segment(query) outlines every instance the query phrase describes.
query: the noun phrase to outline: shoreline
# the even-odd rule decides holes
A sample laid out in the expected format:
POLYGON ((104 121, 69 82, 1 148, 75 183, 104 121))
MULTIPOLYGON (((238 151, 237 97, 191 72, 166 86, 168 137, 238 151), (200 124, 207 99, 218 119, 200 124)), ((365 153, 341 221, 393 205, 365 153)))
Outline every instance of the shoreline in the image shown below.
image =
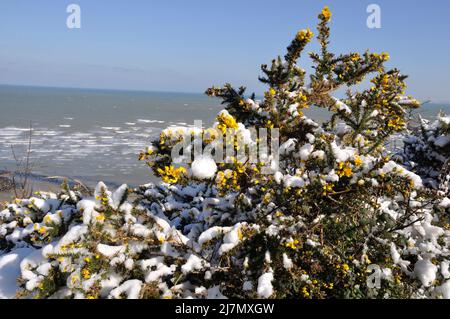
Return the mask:
MULTIPOLYGON (((60 184, 58 184, 47 182, 37 182, 33 181, 32 183, 31 181, 32 187, 32 192, 36 191, 51 192, 57 192, 60 188, 60 184)), ((12 187, 11 189, 5 190, 0 191, 0 208, 2 208, 2 203, 5 202, 10 202, 15 199, 14 189, 12 187)))
MULTIPOLYGON (((64 180, 67 180, 70 186, 74 186, 79 182, 86 186, 91 192, 95 187, 95 185, 84 180, 68 177, 68 178, 47 176, 36 174, 31 173, 28 178, 31 188, 31 193, 37 191, 58 193, 64 180)), ((16 198, 14 190, 14 186, 11 177, 12 172, 4 171, 0 170, 0 209, 4 209, 4 203, 13 201, 16 198)), ((106 181, 103 182, 110 187, 116 188, 120 186, 117 183, 106 181)), ((135 185, 128 185, 131 187, 135 187, 135 185)), ((18 175, 20 179, 20 174, 15 174, 18 175)))
MULTIPOLYGON (((57 192, 61 188, 62 180, 54 179, 56 180, 51 179, 35 174, 31 174, 28 178, 30 187, 32 193, 36 191, 51 192, 57 192)), ((11 178, 11 173, 4 171, 0 171, 0 208, 2 208, 2 203, 6 202, 10 202, 16 198, 14 188, 14 184, 11 178)), ((17 174, 19 177, 20 179, 20 174, 17 174)), ((20 190, 17 191, 20 192, 20 190)))

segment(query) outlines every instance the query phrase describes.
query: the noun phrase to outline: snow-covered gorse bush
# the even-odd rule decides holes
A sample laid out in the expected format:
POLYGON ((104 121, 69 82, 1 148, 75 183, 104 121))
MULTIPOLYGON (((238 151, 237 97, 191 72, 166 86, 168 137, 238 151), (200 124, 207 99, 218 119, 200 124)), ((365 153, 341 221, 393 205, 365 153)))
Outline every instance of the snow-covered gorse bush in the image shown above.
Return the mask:
POLYGON ((391 159, 384 145, 393 134, 405 130, 407 109, 419 107, 417 100, 404 96, 405 78, 397 69, 386 70, 384 64, 390 57, 385 53, 351 53, 337 56, 328 51, 330 11, 326 6, 319 15, 318 38, 322 51, 310 54, 315 70, 307 82, 306 71, 297 65, 297 60, 314 35, 309 29, 299 31, 289 46, 286 55, 273 60, 270 66, 263 65, 261 81, 269 86, 262 102, 246 96, 244 87, 236 90, 230 85, 208 89, 207 94, 221 98, 225 106, 210 129, 168 128, 140 156, 163 182, 130 189, 125 185, 112 193, 100 182, 92 199, 66 187, 59 195, 42 193, 25 200, 17 200, 0 213, 0 297, 23 297, 48 298, 307 298, 450 298, 450 237, 448 208, 450 204, 447 191, 427 187, 420 174, 391 159), (225 163, 217 163, 205 153, 190 163, 174 161, 172 150, 180 143, 193 146, 196 137, 201 136, 202 148, 223 146, 218 134, 232 131, 244 144, 232 143, 237 148, 252 148, 257 142, 250 133, 251 128, 279 128, 280 154, 278 163, 272 155, 255 163, 228 154, 225 163), (333 113, 330 120, 320 125, 302 114, 307 107, 321 107, 333 113), (349 90, 370 75, 372 87, 359 93, 349 90), (346 98, 339 100, 330 94, 343 86, 349 89, 346 98), (379 285, 367 282, 378 275, 379 285), (275 171, 267 175, 265 167, 275 171))
POLYGON ((450 117, 443 114, 439 114, 436 120, 432 122, 419 117, 420 125, 412 130, 414 131, 404 139, 404 150, 401 156, 407 167, 421 176, 424 182, 427 186, 447 192, 449 191, 450 183, 450 164, 449 160, 450 156, 450 117))

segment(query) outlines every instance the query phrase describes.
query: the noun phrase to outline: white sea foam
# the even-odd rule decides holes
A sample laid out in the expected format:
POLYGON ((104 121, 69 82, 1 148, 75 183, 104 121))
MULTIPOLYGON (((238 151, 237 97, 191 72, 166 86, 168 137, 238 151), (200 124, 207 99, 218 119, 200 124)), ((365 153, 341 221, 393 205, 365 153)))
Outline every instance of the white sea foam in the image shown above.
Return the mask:
POLYGON ((159 120, 154 120, 142 119, 138 119, 137 122, 146 123, 157 123, 161 124, 165 123, 165 121, 159 120))
POLYGON ((31 129, 27 128, 10 127, 6 127, 4 128, 0 128, 0 136, 16 136, 21 135, 24 131, 28 131, 31 129))

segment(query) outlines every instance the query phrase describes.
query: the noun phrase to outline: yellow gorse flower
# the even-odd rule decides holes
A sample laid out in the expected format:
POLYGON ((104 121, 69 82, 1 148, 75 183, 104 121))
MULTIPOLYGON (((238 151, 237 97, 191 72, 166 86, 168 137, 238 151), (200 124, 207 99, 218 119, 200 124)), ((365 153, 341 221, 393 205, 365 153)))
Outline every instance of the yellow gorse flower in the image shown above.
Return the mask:
POLYGON ((396 116, 394 117, 388 121, 388 127, 393 128, 393 129, 398 131, 403 129, 406 123, 398 116, 396 116))
POLYGON ((217 127, 222 133, 222 134, 226 134, 227 128, 234 129, 238 128, 238 125, 234 117, 226 113, 221 113, 218 117, 217 119, 219 123, 217 127))
POLYGON ((310 297, 310 293, 308 291, 307 287, 303 287, 302 290, 303 295, 305 298, 309 298, 310 297))
POLYGON ((333 193, 333 191, 334 185, 332 184, 328 184, 328 183, 323 185, 323 190, 322 194, 323 196, 327 196, 329 194, 333 193))
POLYGON ((158 173, 161 177, 164 182, 171 184, 177 183, 180 179, 186 172, 186 169, 183 167, 175 168, 171 165, 169 166, 165 166, 164 169, 158 168, 157 171, 158 173))
POLYGON ((219 115, 219 120, 225 124, 228 128, 237 128, 238 126, 236 121, 233 116, 230 115, 225 113, 223 113, 219 115))
POLYGON ((285 245, 285 247, 295 250, 298 249, 299 241, 299 240, 294 239, 296 240, 289 240, 285 245))
POLYGON ((354 162, 355 166, 359 167, 360 166, 361 166, 363 162, 360 156, 356 155, 354 158, 354 162))
POLYGON ((341 177, 345 176, 347 177, 351 177, 353 173, 352 169, 349 162, 340 162, 339 164, 339 168, 337 172, 338 176, 341 177))
POLYGON ((83 269, 81 273, 83 278, 86 279, 90 279, 91 275, 89 270, 87 269, 83 269))
POLYGON ((325 283, 323 284, 324 288, 329 289, 330 289, 330 290, 334 288, 334 284, 332 283, 327 283, 329 284, 325 283))
POLYGON ((312 38, 314 35, 312 31, 308 28, 309 29, 303 29, 297 32, 296 39, 299 41, 305 42, 309 42, 312 38))
POLYGON ((244 238, 241 228, 238 228, 237 232, 238 238, 240 241, 244 238))
POLYGON ((139 154, 139 160, 141 161, 146 159, 150 156, 154 154, 154 152, 153 148, 149 147, 147 147, 147 149, 139 154))
POLYGON ((381 78, 381 82, 380 82, 382 87, 385 89, 389 87, 389 79, 390 79, 388 75, 386 74, 381 78))
POLYGON ((269 204, 272 198, 270 191, 269 193, 266 193, 263 197, 263 203, 267 205, 268 204, 269 204))
POLYGON ((332 14, 328 6, 325 6, 322 10, 321 15, 325 21, 329 21, 331 19, 332 15, 332 14))
POLYGON ((244 164, 240 162, 237 162, 235 163, 236 167, 236 171, 241 174, 245 172, 245 166, 244 164))
POLYGON ((351 60, 354 62, 358 61, 360 59, 360 55, 357 53, 356 53, 351 56, 351 60))
POLYGON ((216 180, 216 184, 219 189, 223 191, 232 189, 235 190, 239 190, 240 188, 238 181, 239 176, 237 171, 235 170, 227 170, 225 171, 220 171, 217 173, 216 180))
POLYGON ((384 52, 380 55, 380 58, 384 61, 388 61, 390 59, 390 55, 388 53, 384 52))

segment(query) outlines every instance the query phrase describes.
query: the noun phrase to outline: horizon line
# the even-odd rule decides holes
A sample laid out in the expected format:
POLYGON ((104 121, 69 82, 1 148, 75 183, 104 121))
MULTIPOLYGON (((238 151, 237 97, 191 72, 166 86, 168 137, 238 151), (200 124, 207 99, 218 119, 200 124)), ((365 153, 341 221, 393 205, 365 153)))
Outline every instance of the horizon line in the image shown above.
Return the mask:
MULTIPOLYGON (((75 90, 98 91, 121 92, 149 93, 162 93, 177 94, 196 95, 200 95, 207 96, 204 92, 182 91, 158 90, 150 90, 140 89, 129 89, 109 88, 87 87, 63 86, 42 85, 24 84, 20 84, 0 83, 0 86, 9 87, 33 88, 40 89, 58 89, 75 90)), ((433 100, 429 99, 424 101, 424 105, 429 103, 434 104, 450 104, 450 100, 433 100)), ((258 95, 255 96, 259 97, 258 95)))
POLYGON ((42 85, 24 84, 20 84, 0 83, 0 86, 9 87, 33 88, 42 89, 56 89, 79 90, 103 91, 127 92, 146 93, 163 93, 182 94, 186 94, 205 95, 204 92, 174 91, 167 90, 163 90, 129 89, 109 88, 87 87, 65 86, 42 85))

